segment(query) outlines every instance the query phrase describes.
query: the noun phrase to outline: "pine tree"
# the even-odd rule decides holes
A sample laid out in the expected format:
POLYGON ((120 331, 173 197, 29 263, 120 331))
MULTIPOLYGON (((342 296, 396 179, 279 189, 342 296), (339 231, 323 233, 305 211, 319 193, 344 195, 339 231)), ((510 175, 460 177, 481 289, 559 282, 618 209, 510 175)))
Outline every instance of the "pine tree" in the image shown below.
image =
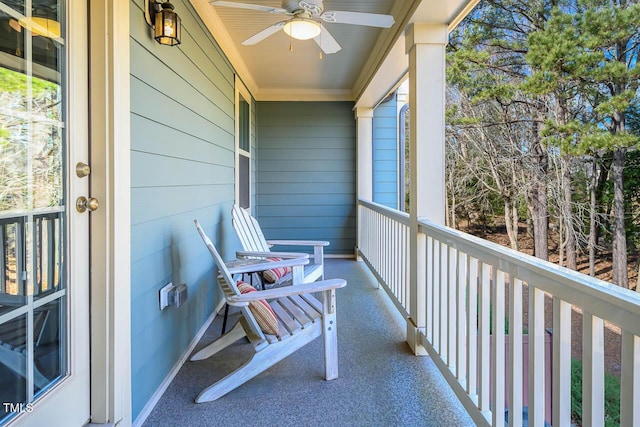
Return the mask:
POLYGON ((640 5, 637 1, 617 0, 612 2, 603 0, 584 0, 584 13, 580 14, 578 22, 586 52, 584 73, 585 87, 594 92, 592 108, 599 116, 597 123, 598 128, 606 129, 606 134, 584 139, 587 144, 610 151, 613 159, 611 169, 613 184, 613 282, 624 287, 629 287, 624 197, 624 171, 628 150, 636 148, 639 142, 639 138, 628 131, 626 112, 637 94, 640 81, 640 70, 637 66, 640 42, 640 5))
MULTIPOLYGON (((528 82, 531 90, 552 94, 558 106, 556 117, 547 121, 545 127, 546 141, 560 148, 564 158, 574 155, 592 154, 593 158, 590 240, 590 251, 595 245, 594 202, 599 174, 595 166, 599 152, 608 152, 613 160, 611 167, 614 191, 613 224, 613 282, 628 288, 624 192, 624 169, 628 149, 638 144, 638 138, 629 133, 626 124, 626 112, 637 93, 639 74, 637 66, 638 55, 640 4, 628 1, 581 0, 569 5, 554 8, 550 18, 543 29, 537 31, 529 36, 529 53, 527 58, 534 71, 528 82)), ((571 180, 565 175, 565 208, 571 218, 571 180)), ((567 240, 571 245, 576 243, 568 235, 567 240)))
MULTIPOLYGON (((495 117, 493 125, 512 124, 517 123, 519 127, 527 127, 526 145, 519 146, 525 167, 521 171, 528 175, 524 181, 527 185, 526 199, 534 228, 535 256, 548 260, 548 218, 547 185, 548 153, 541 143, 541 124, 548 113, 546 100, 537 95, 531 96, 520 87, 527 76, 531 74, 531 69, 525 58, 528 50, 527 39, 530 33, 542 28, 549 15, 553 3, 542 1, 507 0, 503 1, 488 0, 482 2, 451 37, 448 73, 449 82, 467 95, 476 103, 494 103, 497 110, 510 115, 508 121, 501 117, 495 117)), ((509 186, 516 180, 507 180, 506 191, 500 191, 505 203, 505 219, 512 246, 517 248, 517 213, 518 195, 509 186)))

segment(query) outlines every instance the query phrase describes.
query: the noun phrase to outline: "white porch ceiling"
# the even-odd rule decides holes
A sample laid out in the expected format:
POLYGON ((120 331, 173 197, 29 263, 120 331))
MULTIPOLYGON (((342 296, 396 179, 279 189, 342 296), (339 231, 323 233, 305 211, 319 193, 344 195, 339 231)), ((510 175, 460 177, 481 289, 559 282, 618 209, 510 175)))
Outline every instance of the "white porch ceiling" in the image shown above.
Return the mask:
MULTIPOLYGON (((387 56, 403 37, 406 25, 417 20, 421 22, 456 23, 459 15, 465 11, 472 0, 324 0, 324 10, 336 10, 388 14, 393 15, 396 22, 392 28, 384 29, 354 25, 322 23, 341 46, 342 50, 334 54, 324 54, 319 58, 320 48, 313 40, 303 41, 292 39, 293 52, 289 50, 290 38, 281 31, 253 46, 242 46, 242 41, 275 23, 289 17, 251 10, 210 6, 206 0, 190 0, 229 58, 243 80, 257 100, 355 100, 360 98, 387 56)), ((241 2, 280 8, 280 0, 241 0, 241 2)), ((404 66, 396 63, 393 73, 401 72, 404 66)), ((396 82, 400 76, 386 76, 396 82)))

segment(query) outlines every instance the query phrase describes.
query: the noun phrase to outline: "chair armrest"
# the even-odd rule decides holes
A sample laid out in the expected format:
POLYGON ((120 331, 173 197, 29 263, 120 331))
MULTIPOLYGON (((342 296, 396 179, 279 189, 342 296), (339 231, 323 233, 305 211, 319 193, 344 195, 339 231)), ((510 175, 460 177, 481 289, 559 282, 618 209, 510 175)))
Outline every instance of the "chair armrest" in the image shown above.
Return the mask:
POLYGON ((296 295, 331 290, 344 287, 348 283, 343 279, 331 279, 328 280, 278 288, 274 288, 266 290, 246 293, 241 295, 235 295, 227 298, 227 302, 231 305, 237 304, 240 305, 245 305, 249 302, 266 299, 266 300, 296 295))
POLYGON ((302 258, 306 259, 309 258, 309 254, 305 253, 287 252, 265 252, 243 251, 237 251, 235 255, 239 258, 245 258, 249 257, 260 258, 271 258, 275 257, 282 258, 302 258))
POLYGON ((250 273, 268 270, 276 268, 285 267, 292 267, 301 265, 305 265, 309 263, 309 258, 297 257, 299 258, 293 258, 287 259, 280 261, 268 261, 243 265, 228 267, 229 273, 233 274, 250 273))
POLYGON ((314 241, 292 240, 268 240, 267 243, 271 245, 279 245, 302 246, 329 246, 331 242, 325 241, 314 241))

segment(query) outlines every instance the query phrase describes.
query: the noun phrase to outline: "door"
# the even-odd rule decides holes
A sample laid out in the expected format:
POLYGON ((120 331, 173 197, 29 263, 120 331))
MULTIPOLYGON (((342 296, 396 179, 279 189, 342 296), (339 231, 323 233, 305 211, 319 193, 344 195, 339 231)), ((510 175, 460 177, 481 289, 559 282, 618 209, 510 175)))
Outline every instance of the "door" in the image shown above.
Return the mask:
POLYGON ((88 168, 75 168, 78 163, 88 161, 87 46, 86 1, 68 0, 0 0, 0 425, 82 425, 89 420, 89 293, 88 267, 89 213, 76 210, 76 199, 88 195, 89 183, 88 168))

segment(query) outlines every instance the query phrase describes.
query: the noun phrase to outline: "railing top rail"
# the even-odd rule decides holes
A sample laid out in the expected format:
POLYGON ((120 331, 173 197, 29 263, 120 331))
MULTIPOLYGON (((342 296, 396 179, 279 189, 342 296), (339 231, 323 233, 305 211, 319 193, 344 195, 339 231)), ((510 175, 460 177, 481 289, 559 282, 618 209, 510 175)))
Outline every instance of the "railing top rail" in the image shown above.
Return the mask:
POLYGON ((65 206, 55 206, 53 207, 36 208, 32 210, 15 210, 0 212, 0 220, 9 220, 26 217, 27 215, 40 216, 51 214, 60 213, 65 211, 65 206))
POLYGON ((489 264, 563 300, 582 308, 599 317, 612 322, 626 330, 640 336, 640 293, 632 291, 604 281, 502 246, 474 236, 435 223, 425 218, 419 218, 418 223, 424 233, 485 263, 489 264))
POLYGON ((408 226, 409 224, 409 214, 388 207, 374 202, 362 199, 359 199, 360 204, 374 211, 384 215, 398 222, 408 226))

